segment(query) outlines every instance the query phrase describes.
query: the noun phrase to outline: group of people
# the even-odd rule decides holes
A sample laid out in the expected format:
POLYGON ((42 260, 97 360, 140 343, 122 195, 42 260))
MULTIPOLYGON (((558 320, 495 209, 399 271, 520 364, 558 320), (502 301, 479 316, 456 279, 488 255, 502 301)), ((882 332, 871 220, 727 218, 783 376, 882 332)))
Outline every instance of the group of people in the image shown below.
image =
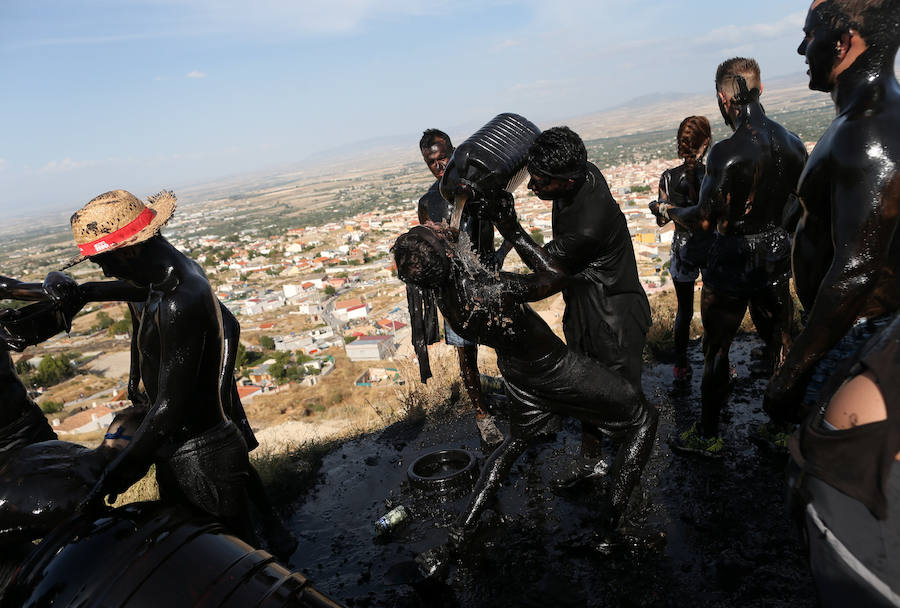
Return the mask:
MULTIPOLYGON (((770 377, 762 405, 769 418, 769 437, 790 431, 792 506, 809 545, 812 570, 824 604, 900 605, 900 468, 900 416, 894 384, 900 350, 900 247, 895 238, 900 210, 900 90, 893 70, 900 39, 900 4, 895 0, 815 0, 809 9, 798 53, 807 59, 810 88, 831 94, 837 116, 809 156, 800 138, 767 116, 761 102, 763 86, 757 61, 734 57, 720 65, 715 76, 717 103, 732 135, 712 146, 709 120, 694 115, 681 122, 677 137, 681 166, 664 172, 651 210, 660 224, 675 222, 670 269, 677 295, 675 381, 684 381, 692 375, 686 355, 695 283, 702 271, 703 370, 699 423, 671 442, 675 452, 708 454, 720 450, 719 417, 731 387, 729 349, 748 308, 764 345, 755 369, 770 377), (802 307, 803 330, 793 336, 791 278, 802 307)), ((572 416, 583 423, 583 446, 575 477, 606 476, 606 520, 614 529, 653 446, 657 415, 641 391, 641 355, 650 318, 646 297, 638 281, 633 250, 625 222, 598 168, 588 161, 581 138, 564 126, 541 132, 528 153, 529 188, 539 199, 552 201, 553 240, 540 248, 517 221, 511 193, 486 193, 478 221, 491 224, 531 270, 530 275, 498 272, 502 259, 479 265, 468 249, 475 238, 462 239, 445 221, 451 202, 422 200, 419 226, 398 238, 394 250, 399 276, 410 285, 433 294, 450 333, 494 349, 510 402, 510 432, 502 445, 490 455, 469 504, 452 529, 448 545, 420 556, 423 570, 435 571, 471 534, 485 505, 527 443, 552 429, 556 415, 572 416), (565 297, 564 344, 527 304, 559 292, 565 297), (608 471, 599 459, 597 430, 619 442, 618 452, 608 471)), ((428 166, 448 161, 453 146, 442 131, 420 146, 428 166)))

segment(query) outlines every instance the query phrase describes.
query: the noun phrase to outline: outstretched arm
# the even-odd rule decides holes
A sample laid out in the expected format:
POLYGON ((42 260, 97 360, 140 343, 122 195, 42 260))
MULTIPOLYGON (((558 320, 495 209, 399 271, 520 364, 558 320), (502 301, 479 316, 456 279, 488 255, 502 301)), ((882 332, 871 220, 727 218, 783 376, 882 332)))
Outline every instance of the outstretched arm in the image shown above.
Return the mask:
POLYGON ((781 367, 773 377, 767 390, 764 405, 767 412, 775 418, 786 416, 797 407, 803 381, 813 370, 818 361, 848 332, 856 320, 864 314, 878 283, 880 275, 889 263, 889 252, 900 213, 900 174, 896 173, 888 184, 880 181, 879 176, 884 169, 880 164, 872 163, 861 176, 858 168, 853 168, 853 176, 835 175, 831 206, 831 233, 835 245, 832 263, 819 288, 809 313, 805 329, 797 336, 781 367), (873 190, 882 192, 873 196, 873 190))
POLYGON ((13 278, 0 275, 0 299, 11 299, 31 301, 41 300, 45 298, 41 285, 37 283, 25 283, 13 278))
POLYGON ((569 283, 570 277, 562 273, 554 272, 540 272, 528 274, 519 274, 503 272, 501 276, 501 283, 505 300, 511 304, 540 301, 563 290, 569 283))
POLYGON ((698 204, 688 207, 677 207, 669 206, 660 210, 661 215, 672 220, 682 227, 692 231, 702 230, 707 231, 711 230, 714 226, 720 211, 727 201, 729 186, 733 172, 737 170, 737 165, 733 163, 726 146, 727 140, 715 145, 709 153, 706 173, 701 184, 698 204))

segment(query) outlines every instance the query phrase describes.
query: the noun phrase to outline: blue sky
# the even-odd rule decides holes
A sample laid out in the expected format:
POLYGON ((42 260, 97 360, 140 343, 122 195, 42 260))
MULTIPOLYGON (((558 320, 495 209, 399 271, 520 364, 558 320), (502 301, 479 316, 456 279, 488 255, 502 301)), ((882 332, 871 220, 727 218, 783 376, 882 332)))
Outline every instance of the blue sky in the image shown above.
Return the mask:
POLYGON ((711 91, 715 67, 722 59, 738 54, 755 55, 769 77, 805 71, 803 60, 796 53, 807 1, 759 0, 744 5, 700 0, 689 2, 629 0, 456 0, 445 5, 409 0, 4 0, 0 4, 0 113, 5 120, 0 137, 0 210, 17 215, 51 209, 76 208, 101 191, 122 187, 139 194, 304 161, 317 152, 377 137, 410 135, 411 147, 424 128, 482 123, 500 111, 515 111, 543 124, 595 111, 650 93, 711 91))

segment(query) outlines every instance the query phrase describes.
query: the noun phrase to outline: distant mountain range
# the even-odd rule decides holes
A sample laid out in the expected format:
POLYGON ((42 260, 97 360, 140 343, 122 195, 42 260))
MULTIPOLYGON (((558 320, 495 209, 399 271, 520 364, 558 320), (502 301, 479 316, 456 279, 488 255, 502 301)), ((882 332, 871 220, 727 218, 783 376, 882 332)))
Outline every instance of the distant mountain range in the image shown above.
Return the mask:
MULTIPOLYGON (((671 128, 674 132, 684 115, 701 114, 718 121, 719 113, 712 90, 704 93, 668 92, 644 95, 609 108, 588 114, 559 119, 547 124, 567 124, 585 139, 607 138, 671 128)), ((256 183, 266 179, 281 179, 290 174, 314 176, 338 175, 348 167, 372 169, 385 168, 421 162, 415 146, 419 133, 373 138, 318 152, 301 164, 246 176, 237 176, 204 185, 181 189, 182 196, 188 201, 211 198, 206 194, 213 190, 218 195, 224 183, 233 184, 247 178, 256 183)), ((828 95, 808 90, 806 75, 800 73, 764 81, 764 102, 769 111, 780 112, 825 107, 832 103, 828 95)), ((457 125, 453 132, 475 131, 481 124, 457 125)))

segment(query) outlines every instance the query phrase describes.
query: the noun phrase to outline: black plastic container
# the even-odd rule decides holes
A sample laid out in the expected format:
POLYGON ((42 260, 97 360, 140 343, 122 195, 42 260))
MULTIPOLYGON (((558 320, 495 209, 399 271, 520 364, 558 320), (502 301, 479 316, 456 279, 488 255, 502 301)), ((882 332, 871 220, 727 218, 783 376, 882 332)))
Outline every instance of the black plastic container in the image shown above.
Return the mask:
POLYGON ((514 191, 524 180, 527 174, 526 163, 528 151, 541 130, 519 114, 503 113, 494 118, 456 148, 446 168, 440 187, 442 196, 451 203, 463 196, 469 203, 484 199, 486 195, 499 190, 514 191))
POLYGON ((154 503, 140 503, 116 509, 100 519, 90 517, 78 519, 56 529, 26 559, 3 594, 0 606, 6 607, 135 608, 153 607, 176 608, 338 608, 342 605, 317 592, 305 577, 282 566, 267 552, 255 549, 226 532, 216 523, 194 517, 187 511, 154 503))

